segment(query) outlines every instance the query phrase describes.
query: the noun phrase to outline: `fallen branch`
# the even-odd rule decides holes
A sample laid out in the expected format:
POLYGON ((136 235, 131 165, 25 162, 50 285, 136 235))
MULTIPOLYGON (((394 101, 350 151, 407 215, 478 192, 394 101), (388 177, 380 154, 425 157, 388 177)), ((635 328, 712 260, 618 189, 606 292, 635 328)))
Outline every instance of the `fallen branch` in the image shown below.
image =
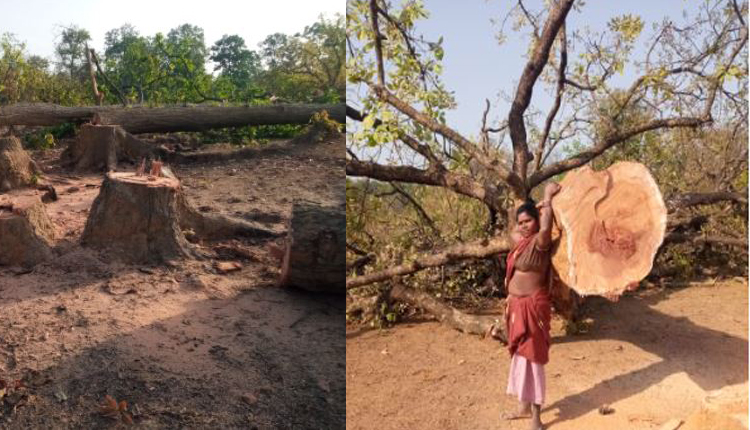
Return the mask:
POLYGON ((347 290, 386 280, 394 277, 407 275, 431 267, 435 267, 459 260, 485 258, 503 251, 508 251, 511 247, 509 239, 503 235, 489 240, 485 239, 473 242, 460 244, 444 249, 433 254, 423 255, 419 257, 414 261, 362 276, 347 279, 346 286, 347 290))

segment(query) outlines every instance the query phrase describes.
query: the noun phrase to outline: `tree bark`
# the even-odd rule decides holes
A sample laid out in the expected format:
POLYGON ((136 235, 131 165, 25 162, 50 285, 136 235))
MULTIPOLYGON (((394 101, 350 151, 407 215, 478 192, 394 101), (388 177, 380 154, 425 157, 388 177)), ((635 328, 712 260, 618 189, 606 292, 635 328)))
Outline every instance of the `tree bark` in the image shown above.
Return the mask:
POLYGON ((346 281, 346 290, 386 280, 396 276, 401 276, 413 273, 426 268, 440 266, 452 262, 464 259, 483 258, 509 250, 511 246, 508 238, 504 236, 456 245, 439 251, 433 254, 423 255, 412 262, 406 263, 383 270, 358 277, 351 278, 346 281))
POLYGON ((316 292, 345 293, 346 243, 346 212, 338 207, 324 207, 311 202, 300 201, 294 203, 288 231, 288 237, 283 260, 280 284, 292 286, 316 292))
POLYGON ((52 258, 51 246, 54 239, 54 228, 46 212, 44 205, 36 195, 12 200, 0 200, 0 265, 17 265, 29 267, 52 258))
POLYGON ((38 172, 38 167, 23 148, 19 139, 13 136, 9 136, 0 138, 0 192, 5 192, 15 188, 31 185, 32 181, 33 175, 38 172))
POLYGON ((473 315, 462 312, 447 305, 441 302, 427 293, 418 291, 405 286, 402 284, 397 284, 390 292, 391 299, 398 300, 420 308, 434 316, 442 323, 462 332, 469 334, 484 335, 492 324, 496 324, 500 330, 499 334, 503 342, 507 342, 507 337, 504 320, 504 315, 493 316, 477 315, 473 315))
POLYGON ((96 248, 105 249, 112 254, 127 261, 138 262, 162 262, 193 255, 193 250, 180 229, 177 199, 180 189, 178 180, 164 177, 154 178, 121 172, 109 172, 106 177, 99 193, 92 206, 82 237, 82 243, 96 248))
POLYGON ((0 107, 0 126, 20 125, 37 126, 50 126, 69 122, 82 123, 91 120, 97 112, 103 125, 119 125, 125 130, 131 133, 158 133, 184 131, 201 131, 214 128, 235 127, 251 125, 295 124, 307 124, 314 113, 324 110, 328 111, 329 117, 341 123, 345 121, 345 104, 327 105, 283 104, 264 106, 201 106, 179 107, 132 107, 128 108, 116 107, 69 107, 47 104, 17 104, 0 107))

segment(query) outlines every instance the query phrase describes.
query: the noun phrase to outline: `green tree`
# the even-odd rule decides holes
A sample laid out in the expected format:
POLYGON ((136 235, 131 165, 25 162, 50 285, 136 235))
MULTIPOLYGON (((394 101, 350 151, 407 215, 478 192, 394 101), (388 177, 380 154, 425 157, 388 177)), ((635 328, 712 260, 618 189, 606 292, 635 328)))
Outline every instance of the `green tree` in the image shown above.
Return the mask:
POLYGON ((55 53, 58 59, 58 70, 67 73, 70 78, 84 80, 87 78, 88 74, 86 62, 86 53, 85 51, 87 44, 91 39, 89 32, 74 25, 72 25, 63 29, 59 37, 60 41, 56 44, 55 53))

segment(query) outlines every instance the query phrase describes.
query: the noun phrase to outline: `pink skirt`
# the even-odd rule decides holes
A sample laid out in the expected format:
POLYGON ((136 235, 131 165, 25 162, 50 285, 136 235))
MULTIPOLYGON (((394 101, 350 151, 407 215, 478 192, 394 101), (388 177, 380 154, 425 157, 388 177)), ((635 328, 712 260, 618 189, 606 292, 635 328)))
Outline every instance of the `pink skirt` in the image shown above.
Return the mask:
POLYGON ((507 394, 517 396, 520 402, 529 402, 539 405, 543 404, 545 392, 545 378, 544 365, 532 362, 520 355, 514 354, 511 360, 508 381, 507 394))

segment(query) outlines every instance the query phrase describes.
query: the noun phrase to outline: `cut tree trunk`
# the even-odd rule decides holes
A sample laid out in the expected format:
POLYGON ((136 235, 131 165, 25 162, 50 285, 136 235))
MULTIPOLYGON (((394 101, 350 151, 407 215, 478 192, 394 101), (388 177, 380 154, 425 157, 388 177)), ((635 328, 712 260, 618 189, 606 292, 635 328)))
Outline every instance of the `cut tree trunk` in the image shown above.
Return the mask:
POLYGON ((652 269, 654 258, 664 238, 667 222, 667 211, 658 187, 646 167, 638 163, 620 162, 601 172, 596 172, 587 166, 568 173, 561 183, 562 189, 552 202, 560 233, 559 245, 553 257, 553 263, 562 283, 582 295, 605 295, 622 294, 628 286, 636 284, 646 277, 652 269))
POLYGON ((31 185, 35 174, 39 172, 35 163, 23 148, 19 139, 13 136, 9 136, 0 138, 0 192, 5 192, 15 188, 31 185))
POLYGON ((399 283, 393 287, 390 293, 391 299, 398 300, 416 307, 420 308, 434 316, 442 323, 467 334, 485 335, 490 327, 494 324, 499 328, 497 334, 502 342, 507 342, 507 336, 505 324, 504 315, 495 316, 477 315, 473 315, 462 312, 443 303, 427 293, 418 291, 399 283))
POLYGON ((17 265, 27 267, 33 266, 49 259, 53 256, 51 248, 54 238, 54 227, 47 214, 44 205, 37 195, 12 199, 8 198, 0 200, 0 265, 17 265))
POLYGON ((81 126, 76 140, 72 141, 62 156, 63 161, 74 164, 77 170, 116 170, 118 161, 138 162, 143 158, 156 158, 164 154, 160 153, 157 147, 141 141, 130 134, 117 125, 101 125, 85 124, 81 126))
POLYGON ((99 194, 94 202, 82 236, 82 244, 96 248, 105 249, 114 255, 130 262, 162 262, 193 255, 193 250, 182 232, 179 224, 178 197, 180 190, 179 181, 175 178, 138 176, 133 173, 111 172, 106 175, 99 194))
POLYGON ((263 106, 209 106, 163 107, 150 108, 146 107, 69 107, 47 104, 16 104, 0 107, 0 126, 18 125, 47 126, 70 122, 79 123, 91 121, 97 112, 100 124, 109 125, 119 125, 125 130, 131 133, 159 133, 183 131, 201 131, 214 128, 235 127, 251 125, 295 124, 306 124, 316 112, 326 110, 331 118, 341 123, 345 121, 345 104, 325 105, 295 104, 283 104, 263 106))
POLYGON ((283 260, 280 284, 292 286, 315 292, 345 293, 346 289, 345 276, 346 254, 345 250, 346 230, 346 213, 339 207, 324 207, 311 202, 300 201, 294 203, 287 235, 286 248, 283 260))

